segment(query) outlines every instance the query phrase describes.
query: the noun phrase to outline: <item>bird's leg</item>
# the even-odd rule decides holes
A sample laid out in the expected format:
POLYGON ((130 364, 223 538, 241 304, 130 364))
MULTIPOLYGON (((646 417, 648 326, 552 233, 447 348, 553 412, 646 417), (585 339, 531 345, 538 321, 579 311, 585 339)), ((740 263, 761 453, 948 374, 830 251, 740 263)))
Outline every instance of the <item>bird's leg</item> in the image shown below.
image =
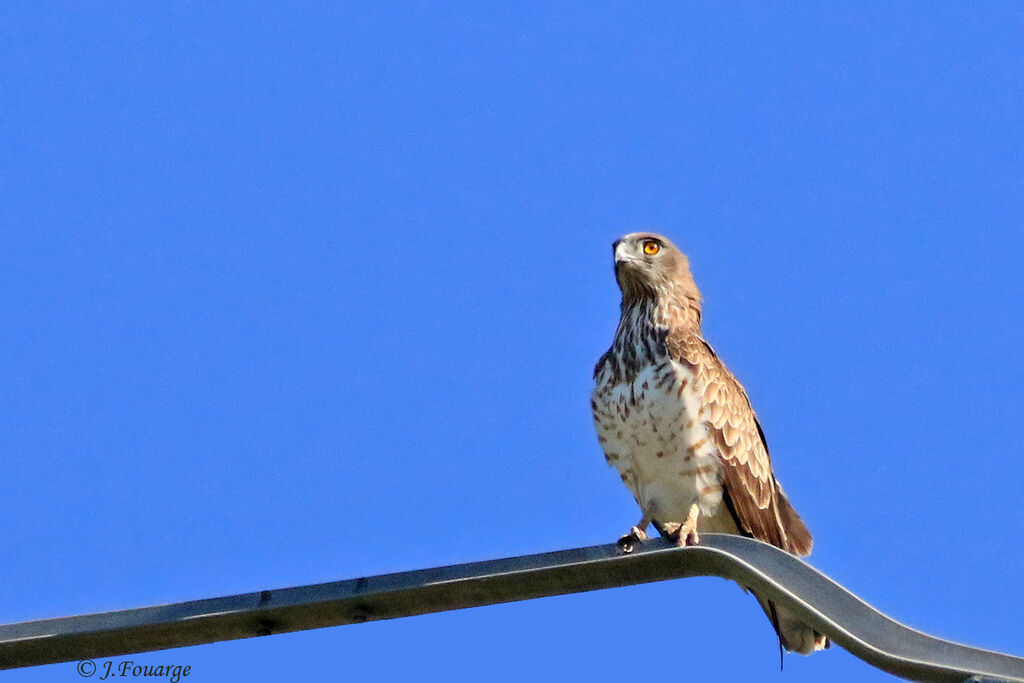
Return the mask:
POLYGON ((700 509, 698 503, 694 503, 690 508, 686 521, 680 527, 674 540, 678 546, 690 546, 699 544, 699 536, 697 530, 697 522, 699 517, 700 509))
POLYGON ((637 546, 647 539, 646 530, 650 522, 649 518, 644 514, 636 525, 631 528, 630 532, 618 539, 617 544, 621 552, 625 554, 631 553, 637 546))
POLYGON ((700 510, 699 504, 695 503, 690 507, 686 520, 682 523, 674 522, 661 523, 660 525, 656 522, 657 527, 662 536, 669 540, 679 547, 695 545, 699 544, 699 536, 697 532, 697 522, 700 510))

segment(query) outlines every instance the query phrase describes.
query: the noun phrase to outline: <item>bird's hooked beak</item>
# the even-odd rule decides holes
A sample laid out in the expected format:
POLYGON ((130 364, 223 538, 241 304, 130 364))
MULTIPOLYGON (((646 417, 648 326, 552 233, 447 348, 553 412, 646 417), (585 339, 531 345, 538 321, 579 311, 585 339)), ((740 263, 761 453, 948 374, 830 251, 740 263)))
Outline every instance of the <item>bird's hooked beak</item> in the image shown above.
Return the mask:
POLYGON ((613 243, 613 248, 615 269, 617 270, 624 265, 635 263, 640 259, 629 253, 629 244, 620 238, 613 243))

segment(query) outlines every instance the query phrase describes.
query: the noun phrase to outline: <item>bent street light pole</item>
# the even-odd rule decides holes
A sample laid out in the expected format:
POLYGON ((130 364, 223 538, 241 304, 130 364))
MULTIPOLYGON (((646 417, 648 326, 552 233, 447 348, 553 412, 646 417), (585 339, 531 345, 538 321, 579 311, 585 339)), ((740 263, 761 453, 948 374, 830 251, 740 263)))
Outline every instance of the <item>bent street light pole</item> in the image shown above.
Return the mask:
POLYGON ((1024 659, 941 640, 899 624, 801 560, 768 544, 734 535, 702 534, 701 545, 677 549, 658 538, 647 542, 631 555, 621 555, 613 544, 370 577, 159 606, 12 624, 0 626, 0 669, 106 657, 234 639, 386 619, 693 576, 716 576, 736 581, 783 606, 854 655, 883 670, 913 680, 958 683, 965 681, 1024 681, 1024 659))

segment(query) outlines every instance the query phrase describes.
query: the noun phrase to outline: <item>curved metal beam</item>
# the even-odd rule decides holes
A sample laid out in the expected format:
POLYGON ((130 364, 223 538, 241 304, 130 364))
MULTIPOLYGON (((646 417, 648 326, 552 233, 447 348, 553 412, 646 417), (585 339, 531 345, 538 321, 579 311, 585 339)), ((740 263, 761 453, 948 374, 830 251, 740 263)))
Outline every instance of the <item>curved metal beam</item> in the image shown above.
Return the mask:
POLYGON ((737 581, 793 611, 845 649, 878 668, 912 680, 958 683, 970 679, 1024 681, 1024 659, 945 641, 899 624, 799 559, 760 541, 730 535, 702 534, 700 546, 675 548, 656 538, 630 555, 621 555, 613 544, 385 575, 160 606, 21 623, 0 626, 0 669, 105 657, 219 641, 399 617, 692 576, 716 576, 737 581))

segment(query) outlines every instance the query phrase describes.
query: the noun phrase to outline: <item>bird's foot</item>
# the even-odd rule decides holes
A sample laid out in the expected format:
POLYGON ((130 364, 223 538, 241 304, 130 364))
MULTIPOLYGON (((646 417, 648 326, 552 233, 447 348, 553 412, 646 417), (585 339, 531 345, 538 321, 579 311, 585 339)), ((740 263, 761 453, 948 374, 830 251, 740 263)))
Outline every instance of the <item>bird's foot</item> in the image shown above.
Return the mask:
POLYGON ((634 551, 643 541, 647 540, 647 533, 637 526, 633 526, 629 533, 618 539, 617 544, 621 553, 628 554, 634 551))
POLYGON ((698 545, 700 540, 699 535, 695 529, 686 529, 685 525, 678 525, 676 529, 666 532, 666 538, 671 542, 678 547, 684 547, 698 545))
POLYGON ((699 506, 695 503, 691 507, 687 518, 685 522, 681 524, 672 532, 670 537, 678 547, 682 547, 698 545, 700 540, 697 530, 697 521, 699 517, 699 506))

